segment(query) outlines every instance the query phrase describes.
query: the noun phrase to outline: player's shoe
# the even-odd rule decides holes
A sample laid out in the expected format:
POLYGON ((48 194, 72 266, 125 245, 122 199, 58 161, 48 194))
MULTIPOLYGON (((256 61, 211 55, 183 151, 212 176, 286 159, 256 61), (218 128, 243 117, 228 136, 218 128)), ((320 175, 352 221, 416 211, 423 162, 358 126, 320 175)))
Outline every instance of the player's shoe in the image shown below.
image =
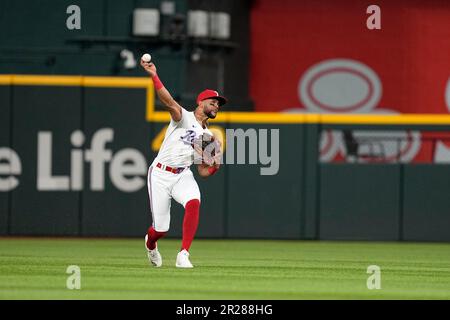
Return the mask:
POLYGON ((162 265, 162 258, 160 253, 159 252, 157 247, 154 248, 156 249, 150 250, 147 246, 148 235, 146 235, 145 238, 145 247, 147 251, 147 255, 150 263, 154 266, 157 267, 161 267, 162 265))
POLYGON ((179 268, 193 268, 193 266, 190 261, 189 258, 189 252, 186 250, 184 249, 178 253, 176 261, 176 267, 179 268))

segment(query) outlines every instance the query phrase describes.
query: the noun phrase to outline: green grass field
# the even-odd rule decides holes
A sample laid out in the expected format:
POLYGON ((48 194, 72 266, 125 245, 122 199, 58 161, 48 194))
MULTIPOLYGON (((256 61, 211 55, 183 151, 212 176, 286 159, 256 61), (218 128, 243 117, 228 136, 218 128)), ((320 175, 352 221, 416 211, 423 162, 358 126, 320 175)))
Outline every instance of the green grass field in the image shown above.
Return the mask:
POLYGON ((128 239, 0 238, 0 299, 169 299, 173 300, 188 299, 257 299, 266 300, 289 299, 450 299, 450 244, 414 243, 337 242, 234 240, 195 240, 191 249, 191 260, 196 268, 186 270, 174 268, 175 259, 181 240, 164 239, 158 244, 163 257, 163 268, 149 267, 142 239, 128 239), (69 265, 78 265, 81 270, 81 290, 66 289, 66 270, 69 265), (378 265, 381 269, 381 289, 368 290, 366 283, 368 278, 367 269, 368 265, 378 265))

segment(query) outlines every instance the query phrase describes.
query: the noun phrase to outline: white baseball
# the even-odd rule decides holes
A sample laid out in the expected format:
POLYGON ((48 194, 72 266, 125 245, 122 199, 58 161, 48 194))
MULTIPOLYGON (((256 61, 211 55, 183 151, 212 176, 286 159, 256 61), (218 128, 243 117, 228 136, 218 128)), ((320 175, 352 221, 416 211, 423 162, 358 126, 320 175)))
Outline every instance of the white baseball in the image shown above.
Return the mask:
POLYGON ((151 55, 147 53, 143 55, 141 59, 145 62, 150 62, 151 60, 151 55))

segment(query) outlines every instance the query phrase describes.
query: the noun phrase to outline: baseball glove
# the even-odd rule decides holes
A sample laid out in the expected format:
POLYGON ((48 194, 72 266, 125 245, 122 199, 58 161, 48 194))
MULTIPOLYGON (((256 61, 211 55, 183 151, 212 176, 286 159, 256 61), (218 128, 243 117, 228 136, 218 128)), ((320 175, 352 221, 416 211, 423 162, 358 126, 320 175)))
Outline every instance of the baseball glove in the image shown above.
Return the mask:
POLYGON ((216 160, 215 158, 216 154, 220 153, 220 145, 213 135, 207 134, 209 133, 204 133, 194 140, 193 147, 201 157, 202 162, 212 166, 216 160))

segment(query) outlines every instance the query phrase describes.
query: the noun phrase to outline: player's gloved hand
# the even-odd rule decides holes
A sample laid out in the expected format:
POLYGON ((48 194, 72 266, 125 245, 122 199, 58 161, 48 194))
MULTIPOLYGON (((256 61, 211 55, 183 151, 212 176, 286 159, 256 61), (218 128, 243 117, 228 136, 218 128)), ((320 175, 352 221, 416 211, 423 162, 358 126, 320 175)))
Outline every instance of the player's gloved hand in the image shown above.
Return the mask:
POLYGON ((220 143, 211 135, 206 133, 193 140, 193 147, 196 153, 195 157, 200 157, 202 163, 204 163, 210 166, 214 165, 217 161, 218 154, 220 160, 220 143))
POLYGON ((214 157, 214 165, 223 163, 222 162, 222 144, 217 138, 214 142, 216 145, 215 150, 216 148, 216 151, 214 157))
POLYGON ((209 166, 213 166, 215 163, 215 157, 211 155, 211 154, 208 150, 204 150, 203 155, 203 163, 207 164, 209 166))

